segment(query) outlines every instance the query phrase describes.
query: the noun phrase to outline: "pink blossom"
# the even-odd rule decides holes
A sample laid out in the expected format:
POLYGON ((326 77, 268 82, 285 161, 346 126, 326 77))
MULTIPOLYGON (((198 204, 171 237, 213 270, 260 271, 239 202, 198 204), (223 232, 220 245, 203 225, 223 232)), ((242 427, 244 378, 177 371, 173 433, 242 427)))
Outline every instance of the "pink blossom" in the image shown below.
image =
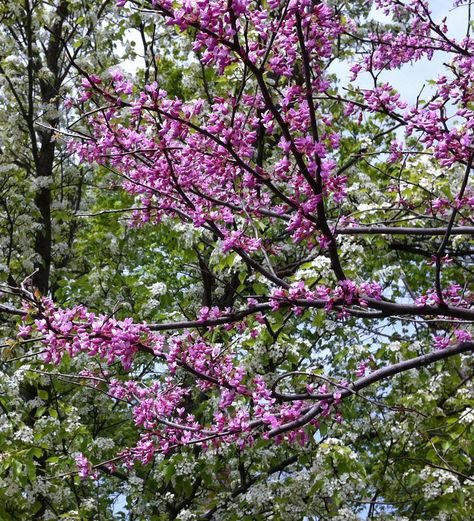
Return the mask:
POLYGON ((29 337, 31 333, 32 329, 32 327, 28 325, 20 325, 18 328, 18 330, 17 337, 25 339, 29 337))
POLYGON ((78 474, 80 478, 84 480, 91 477, 94 481, 98 479, 98 471, 94 470, 91 464, 83 454, 79 452, 79 454, 75 456, 75 459, 78 470, 78 474))

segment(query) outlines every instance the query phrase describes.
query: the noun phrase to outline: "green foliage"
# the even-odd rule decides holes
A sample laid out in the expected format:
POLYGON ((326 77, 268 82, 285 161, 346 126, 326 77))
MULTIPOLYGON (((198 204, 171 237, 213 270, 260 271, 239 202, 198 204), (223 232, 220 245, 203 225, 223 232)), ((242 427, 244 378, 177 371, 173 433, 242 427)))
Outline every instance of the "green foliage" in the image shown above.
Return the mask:
MULTIPOLYGON (((0 366, 0 520, 38 519, 184 521, 196 519, 299 521, 303 519, 347 521, 365 519, 369 508, 375 520, 469 520, 474 513, 472 472, 474 415, 472 356, 467 355, 416 373, 407 373, 343 402, 341 425, 327 419, 311 429, 307 445, 272 445, 262 439, 244 451, 231 447, 204 451, 189 448, 157 456, 148 467, 134 467, 125 472, 102 473, 98 482, 82 482, 75 474, 73 456, 80 452, 94 454, 93 464, 106 461, 138 438, 129 407, 104 395, 87 380, 76 377, 83 370, 97 369, 97 363, 84 355, 72 361, 66 356, 58 370, 31 356, 27 342, 4 341, 0 366)), ((239 295, 266 294, 271 288, 265 278, 250 273, 235 254, 223 254, 211 234, 168 218, 157 226, 129 227, 130 209, 139 204, 120 190, 121 180, 102 166, 90 171, 78 165, 59 140, 48 186, 52 197, 52 264, 48 289, 60 305, 85 304, 93 311, 157 323, 193 318, 200 307, 239 303, 239 295)), ((431 326, 414 322, 400 327, 388 318, 378 331, 366 320, 333 321, 322 311, 306 311, 302 318, 282 310, 272 315, 264 326, 249 319, 248 330, 256 329, 255 338, 246 332, 202 332, 221 342, 238 339, 243 349, 239 354, 250 375, 262 374, 270 381, 279 371, 308 370, 338 378, 354 372, 359 362, 370 359, 373 367, 415 357, 426 351, 431 326)), ((0 179, 1 281, 21 281, 35 269, 35 232, 42 223, 35 201, 40 176, 34 170, 30 134, 6 79, 10 78, 23 100, 25 59, 7 30, 25 26, 23 1, 0 4, 1 40, 0 130, 1 134, 0 179)), ((122 18, 109 6, 98 24, 96 2, 68 2, 67 28, 79 27, 69 47, 78 52, 77 62, 89 72, 104 71, 115 62, 114 43, 127 41, 131 27, 146 44, 144 62, 137 72, 138 82, 156 81, 173 96, 184 99, 224 95, 239 87, 242 73, 237 67, 219 80, 211 70, 188 58, 190 43, 135 14, 122 18)), ((345 129, 337 160, 342 167, 358 153, 361 159, 349 168, 349 201, 361 209, 356 217, 363 226, 390 219, 401 196, 420 205, 440 195, 451 196, 461 171, 442 172, 435 163, 419 161, 404 165, 404 185, 397 184, 398 170, 381 160, 395 134, 388 132, 373 141, 371 137, 388 129, 378 115, 361 125, 347 126, 338 104, 327 104, 336 130, 345 129)), ((340 237, 340 253, 350 277, 376 280, 385 288, 389 279, 401 281, 391 296, 405 299, 412 289, 425 290, 433 268, 425 262, 434 240, 378 236, 340 237)), ((295 281, 303 278, 314 286, 331 280, 330 263, 325 254, 304 260, 297 248, 269 254, 271 262, 295 281)), ((72 70, 54 97, 34 117, 66 126, 79 115, 65 113, 61 99, 75 92, 72 70)), ((460 237, 449 251, 455 261, 445 275, 465 287, 470 274, 458 268, 472 242, 460 237)), ((45 38, 52 14, 44 1, 34 11, 34 39, 45 38)), ((143 355, 134 370, 146 384, 159 376, 163 369, 143 355)), ((189 400, 188 409, 198 417, 205 416, 210 397, 197 391, 189 400)), ((286 226, 262 221, 269 244, 277 246, 286 226)), ((308 379, 296 377, 286 389, 303 392, 308 379)), ((366 2, 351 2, 354 17, 366 14, 366 2)), ((336 221, 344 207, 334 204, 328 208, 328 218, 336 221)), ((12 338, 15 325, 8 316, 3 327, 5 338, 12 338)), ((123 369, 115 365, 103 368, 119 379, 126 379, 123 369)), ((124 44, 126 57, 136 59, 139 52, 132 44, 124 44)), ((341 41, 341 57, 357 51, 341 41)), ((268 157, 280 135, 264 146, 268 157)), ((34 70, 35 81, 49 71, 34 70)), ((355 90, 350 94, 357 102, 363 95, 355 90)))

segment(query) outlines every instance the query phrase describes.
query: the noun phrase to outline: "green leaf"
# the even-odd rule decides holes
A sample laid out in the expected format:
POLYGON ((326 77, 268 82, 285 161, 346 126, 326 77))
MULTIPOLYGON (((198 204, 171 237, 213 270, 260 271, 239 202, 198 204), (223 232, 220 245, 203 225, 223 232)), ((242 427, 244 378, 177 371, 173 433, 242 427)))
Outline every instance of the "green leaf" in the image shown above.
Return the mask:
POLYGON ((48 392, 47 391, 42 389, 38 389, 37 393, 39 398, 40 398, 45 401, 48 400, 49 396, 48 392))

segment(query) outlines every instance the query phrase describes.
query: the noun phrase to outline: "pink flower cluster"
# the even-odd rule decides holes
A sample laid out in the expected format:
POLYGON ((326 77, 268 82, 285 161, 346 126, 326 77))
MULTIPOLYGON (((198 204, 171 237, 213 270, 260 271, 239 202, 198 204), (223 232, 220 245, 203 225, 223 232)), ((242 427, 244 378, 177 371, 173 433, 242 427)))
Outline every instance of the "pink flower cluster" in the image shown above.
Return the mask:
MULTIPOLYGON (((438 197, 433 200, 427 211, 435 216, 445 216, 451 210, 455 209, 466 212, 468 215, 474 210, 474 190, 468 188, 462 198, 456 197, 454 201, 450 201, 447 197, 438 197)), ((460 219, 460 223, 467 222, 470 220, 465 218, 461 214, 460 219)))
MULTIPOLYGON (((362 62, 353 64, 350 70, 353 74, 352 81, 367 71, 373 76, 377 76, 383 71, 401 67, 406 64, 415 62, 425 58, 431 60, 435 53, 442 53, 453 73, 452 78, 442 74, 436 81, 438 90, 435 96, 427 103, 409 107, 392 88, 389 84, 377 84, 374 88, 364 90, 365 106, 353 111, 361 116, 364 109, 391 115, 397 121, 404 125, 407 137, 417 135, 425 148, 433 150, 433 156, 438 160, 441 167, 448 167, 458 162, 464 163, 470 160, 472 152, 474 117, 469 105, 474 98, 474 42, 469 36, 460 41, 447 37, 449 33, 445 18, 439 24, 433 17, 427 0, 412 0, 408 2, 397 0, 375 0, 375 6, 404 26, 404 30, 398 31, 381 29, 370 35, 367 51, 362 62), (446 105, 455 103, 458 107, 454 115, 447 115, 446 105)), ((398 159, 392 150, 392 160, 398 159)))
MULTIPOLYGON (((284 404, 276 398, 264 378, 258 375, 249 378, 244 367, 240 366, 232 350, 220 344, 209 345, 199 334, 186 331, 179 335, 171 334, 168 338, 152 333, 146 324, 134 324, 130 318, 120 321, 110 316, 97 316, 82 306, 66 309, 56 308, 50 299, 44 298, 37 302, 40 317, 35 320, 33 329, 28 325, 28 335, 38 334, 45 347, 43 354, 47 363, 59 364, 66 352, 73 358, 82 353, 105 360, 110 369, 97 375, 89 371, 80 373, 84 379, 91 379, 93 387, 102 389, 113 399, 122 401, 131 406, 134 424, 143 430, 136 446, 119 454, 125 463, 131 465, 135 460, 146 464, 157 451, 166 452, 173 447, 197 443, 204 448, 212 444, 236 442, 242 446, 253 443, 255 435, 267 436, 269 431, 296 420, 306 412, 306 402, 296 399, 284 404), (114 365, 119 361, 125 370, 129 370, 135 355, 140 351, 155 357, 168 368, 169 377, 148 383, 114 376, 114 365), (212 420, 206 425, 187 410, 188 397, 197 389, 202 393, 219 390, 219 408, 212 413, 212 420), (191 388, 174 376, 178 369, 188 372, 196 380, 191 388)), ((97 474, 88 460, 80 453, 76 458, 80 476, 96 478, 97 474)), ((294 428, 285 435, 286 440, 303 442, 308 438, 302 428, 294 428)), ((203 308, 200 316, 205 320, 222 316, 218 310, 203 308)), ((329 416, 333 400, 322 400, 321 405, 321 416, 329 416)), ((302 290, 294 288, 292 295, 299 298, 302 290)))
MULTIPOLYGON (((261 240, 248 232, 252 219, 271 214, 277 216, 287 212, 295 212, 288 227, 296 243, 306 238, 311 248, 315 243, 310 237, 318 232, 316 213, 324 198, 338 204, 345 198, 347 177, 337 173, 335 156, 339 147, 340 135, 333 127, 332 117, 317 105, 310 107, 307 89, 288 81, 281 87, 281 99, 274 99, 270 108, 266 92, 246 93, 236 98, 229 94, 224 98, 215 97, 212 106, 205 109, 203 99, 186 102, 171 98, 154 82, 138 93, 119 71, 113 70, 107 83, 91 76, 83 82, 84 93, 80 101, 92 100, 94 92, 111 103, 109 109, 88 119, 96 139, 70 144, 83 160, 109 164, 126 177, 124 188, 139 198, 141 209, 134 213, 135 223, 158 222, 166 215, 192 221, 197 227, 209 227, 223 239, 223 251, 238 249, 251 253, 261 248, 261 240), (268 140, 277 128, 284 133, 280 143, 282 154, 266 165, 256 162, 255 148, 258 139, 268 140), (319 136, 313 135, 311 110, 318 111, 319 136), (126 126, 120 122, 119 111, 128 110, 126 126), (238 216, 243 224, 236 230, 238 216)), ((332 55, 334 42, 353 22, 340 20, 326 3, 315 4, 308 0, 292 0, 286 7, 275 1, 276 11, 267 10, 257 3, 218 0, 207 2, 197 0, 193 2, 153 2, 153 9, 182 30, 191 27, 197 29, 195 46, 204 64, 216 64, 221 72, 233 61, 243 62, 246 66, 291 76, 302 46, 314 76, 311 82, 311 94, 325 91, 332 85, 323 72, 332 55), (243 47, 242 31, 250 31, 252 26, 260 38, 243 47)), ((321 237, 320 245, 325 248, 327 239, 321 237)))
POLYGON ((450 336, 439 335, 433 336, 434 344, 435 348, 440 349, 444 349, 452 345, 463 342, 468 342, 472 341, 472 336, 470 332, 466 330, 459 327, 456 327, 450 336))
POLYGON ((78 474, 81 479, 85 479, 89 478, 97 480, 99 476, 98 471, 94 469, 92 465, 86 457, 82 453, 78 453, 75 457, 76 464, 78 469, 78 474))
MULTIPOLYGON (((241 88, 208 101, 172 98, 156 81, 139 88, 116 68, 104 79, 94 75, 84 78, 79 104, 93 108, 88 119, 91 138, 69 145, 83 161, 109 165, 124 178, 124 188, 136 198, 138 208, 132 213, 135 226, 174 218, 207 230, 226 253, 233 251, 279 287, 268 296, 262 295, 248 305, 255 307, 267 297, 273 311, 287 306, 297 314, 312 306, 337 311, 343 319, 350 307, 382 309, 382 290, 378 283, 347 280, 341 266, 332 222, 352 223, 352 218, 343 215, 352 202, 347 196, 353 170, 341 163, 347 161, 348 129, 375 117, 403 126, 408 137, 414 136, 442 167, 471 165, 474 122, 474 42, 468 37, 459 42, 446 36, 445 22, 435 23, 426 0, 374 0, 373 4, 395 20, 389 31, 381 28, 358 43, 363 59, 350 67, 354 78, 367 72, 374 80, 374 88, 350 91, 344 99, 328 71, 338 44, 358 29, 328 1, 299 0, 258 2, 251 0, 151 0, 150 7, 171 26, 195 35, 193 47, 204 66, 213 66, 221 76, 232 66, 234 75, 243 73, 241 88), (283 249, 282 238, 312 250, 317 245, 329 255, 338 285, 309 286, 302 280, 289 285, 265 269, 267 254, 277 256, 283 249), (450 74, 436 79, 437 93, 428 101, 410 107, 390 85, 379 81, 380 72, 433 56, 440 51, 449 55, 450 74), (455 102, 454 117, 447 115, 446 105, 455 102)), ((267 437, 283 428, 285 439, 305 442, 307 435, 298 421, 308 413, 307 401, 296 399, 282 400, 262 376, 250 377, 239 361, 239 353, 190 330, 165 336, 153 333, 147 325, 91 313, 82 306, 61 310, 47 299, 41 300, 34 328, 24 324, 17 335, 24 339, 37 332, 42 336, 46 362, 59 363, 64 354, 97 356, 112 367, 105 384, 107 394, 130 405, 135 424, 143 430, 136 446, 122 453, 127 464, 150 461, 156 451, 167 451, 176 446, 197 444, 203 448, 224 442, 252 444, 257 433, 267 437), (112 371, 117 361, 128 371, 138 351, 154 357, 167 368, 169 377, 149 383, 122 379, 112 371), (216 390, 219 398, 205 420, 192 414, 187 405, 193 392, 207 397, 216 390), (195 378, 193 386, 184 386, 181 370, 195 378)), ((419 308, 447 304, 461 308, 472 307, 473 296, 454 283, 441 292, 431 289, 415 301, 419 308)), ((471 210, 474 202, 469 188, 451 199, 446 194, 426 196, 425 216, 443 215, 450 209, 471 210)), ((334 412, 336 420, 341 420, 335 407, 343 396, 338 390, 316 403, 317 413, 305 423, 317 424, 318 419, 334 412)), ((402 174, 408 147, 403 142, 391 141, 388 161, 400 164, 402 174)), ((202 307, 196 324, 216 323, 231 311, 202 307)), ((92 475, 92 465, 80 454, 77 459, 82 478, 92 475)), ((245 320, 221 325, 224 330, 244 330, 245 320)), ((460 342, 471 337, 458 326, 452 335, 460 342)), ((452 339, 436 336, 435 347, 446 348, 452 339)), ((367 360, 358 365, 354 375, 362 377, 368 369, 367 360)), ((413 209, 412 201, 399 197, 401 210, 413 209)), ((265 317, 255 312, 254 321, 263 322, 265 317)), ((320 387, 319 394, 329 394, 327 386, 320 387)))
POLYGON ((110 316, 102 315, 97 316, 81 305, 70 309, 57 309, 50 299, 44 298, 41 302, 41 313, 42 317, 35 320, 35 330, 42 335, 42 341, 45 347, 44 354, 45 362, 59 363, 66 352, 72 357, 84 352, 91 356, 98 356, 103 359, 110 365, 119 360, 125 369, 130 369, 133 358, 139 349, 145 349, 153 343, 153 353, 160 355, 163 343, 163 338, 152 334, 144 324, 134 324, 130 318, 120 321, 110 316))
POLYGON ((270 303, 274 311, 278 310, 283 304, 289 303, 293 303, 293 310, 298 313, 302 311, 301 306, 307 306, 317 302, 324 302, 326 311, 332 310, 336 306, 343 308, 338 312, 344 316, 344 306, 357 305, 363 307, 367 307, 367 302, 364 298, 372 298, 378 300, 382 299, 382 290, 379 284, 375 282, 364 282, 360 284, 350 280, 343 280, 333 289, 326 286, 320 285, 313 290, 306 287, 304 281, 300 281, 292 284, 289 290, 279 288, 273 291, 270 297, 270 303))
POLYGON ((466 291, 460 284, 452 284, 443 290, 442 291, 443 302, 439 297, 435 288, 430 288, 425 294, 418 297, 415 300, 416 305, 422 307, 428 305, 433 306, 437 306, 443 303, 458 307, 465 308, 471 307, 474 300, 474 293, 470 291, 466 291))

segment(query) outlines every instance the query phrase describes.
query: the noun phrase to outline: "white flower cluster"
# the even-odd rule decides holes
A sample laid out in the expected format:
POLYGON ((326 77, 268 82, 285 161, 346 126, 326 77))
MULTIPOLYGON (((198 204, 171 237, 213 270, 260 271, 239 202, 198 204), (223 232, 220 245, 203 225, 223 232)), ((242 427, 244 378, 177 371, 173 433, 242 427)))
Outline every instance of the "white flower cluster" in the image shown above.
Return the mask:
POLYGON ((279 519, 284 519, 288 521, 299 521, 304 518, 308 510, 307 497, 310 491, 313 481, 309 471, 304 470, 300 472, 291 474, 290 478, 284 481, 284 485, 282 488, 280 480, 275 479, 274 483, 275 489, 284 500, 276 502, 274 507, 279 519))
POLYGON ((192 521, 196 519, 197 519, 196 515, 189 510, 187 508, 186 510, 182 510, 177 517, 177 521, 192 521))
POLYGON ((11 497, 18 493, 20 490, 19 484, 6 478, 2 478, 4 479, 0 479, 0 490, 1 488, 3 494, 8 497, 11 497))
POLYGON ((159 299, 151 298, 146 301, 146 302, 143 308, 143 312, 146 314, 152 313, 157 310, 159 309, 160 305, 159 299))
POLYGON ((301 280, 305 281, 309 279, 322 277, 326 277, 331 274, 331 262, 329 258, 325 256, 321 255, 311 261, 302 265, 300 269, 295 273, 294 278, 296 280, 301 280))
POLYGON ((0 372, 0 392, 5 395, 9 396, 10 400, 14 398, 20 398, 20 385, 24 378, 25 372, 31 368, 26 364, 21 367, 12 374, 11 375, 6 373, 0 372))
POLYGON ((169 502, 174 501, 175 496, 174 494, 170 492, 166 492, 164 496, 165 501, 169 502))
POLYGON ((134 487, 141 488, 143 485, 143 479, 135 475, 132 475, 128 480, 129 484, 134 487))
POLYGON ((467 235, 456 235, 451 238, 453 249, 459 249, 468 244, 471 242, 471 236, 467 235))
POLYGON ((347 508, 342 508, 338 510, 338 514, 334 517, 331 517, 332 521, 362 521, 362 518, 347 508))
POLYGON ((26 402, 25 405, 28 410, 30 410, 41 407, 45 402, 40 397, 36 396, 36 397, 26 402))
MULTIPOLYGON (((324 498, 332 498, 337 494, 340 499, 349 498, 362 495, 364 485, 357 473, 353 472, 345 472, 340 474, 336 474, 331 470, 332 464, 328 466, 328 461, 332 462, 336 454, 347 460, 356 460, 358 455, 354 452, 338 438, 329 438, 319 444, 317 452, 310 471, 312 484, 318 482, 319 486, 312 501, 313 507, 318 510, 324 498)), ((354 519, 351 516, 347 519, 354 519)))
POLYGON ((167 287, 165 283, 163 282, 157 282, 153 284, 152 284, 150 288, 151 293, 155 296, 161 296, 166 294, 167 292, 167 287))
POLYGON ((353 428, 347 429, 343 421, 343 424, 336 426, 335 429, 336 433, 340 436, 342 441, 347 444, 351 444, 356 443, 361 433, 358 426, 353 428))
MULTIPOLYGON (((71 510, 65 514, 62 515, 61 518, 64 521, 77 521, 79 514, 80 513, 76 510, 71 510)), ((56 513, 51 511, 52 510, 47 510, 44 515, 42 519, 49 521, 57 520, 58 517, 56 513)))
POLYGON ((34 442, 34 433, 32 429, 29 427, 24 425, 19 428, 13 433, 13 439, 21 442, 29 444, 33 444, 34 442))
POLYGON ((458 478, 453 474, 447 471, 440 469, 435 469, 427 466, 420 472, 420 476, 425 482, 422 488, 425 499, 430 500, 443 495, 452 493, 460 488, 460 484, 458 478))
POLYGON ((35 420, 35 424, 34 426, 35 432, 42 434, 42 443, 49 444, 53 447, 57 442, 57 438, 56 440, 57 433, 61 427, 61 422, 56 418, 51 417, 45 415, 35 420))
POLYGON ((177 222, 170 221, 172 227, 178 234, 179 239, 184 245, 188 249, 193 247, 200 235, 199 231, 196 227, 191 224, 185 223, 177 222))
POLYGON ((104 454, 107 451, 114 448, 115 444, 111 438, 102 437, 98 437, 92 441, 92 446, 97 457, 101 458, 104 454))
POLYGON ((466 425, 470 425, 474 424, 474 413, 472 408, 470 411, 461 415, 459 421, 464 424, 466 425))
MULTIPOLYGON (((461 356, 461 369, 464 371, 470 372, 472 368, 474 361, 474 356, 470 353, 466 353, 461 356)), ((472 325, 468 325, 464 328, 474 337, 474 325, 470 324, 472 325)), ((471 394, 470 393, 471 398, 474 398, 474 389, 471 385, 468 388, 471 394)))
POLYGON ((341 253, 344 257, 346 255, 351 257, 355 255, 362 255, 364 252, 364 248, 362 244, 358 243, 358 238, 355 236, 343 236, 343 240, 341 242, 340 247, 341 253))
POLYGON ((81 505, 82 508, 90 512, 93 512, 97 510, 97 505, 98 507, 96 500, 92 498, 87 498, 82 500, 81 505))
POLYGON ((455 395, 457 399, 465 400, 469 400, 474 398, 474 389, 473 389, 466 387, 461 387, 456 391, 456 395, 455 395))
POLYGON ((359 344, 354 344, 349 347, 351 355, 353 356, 362 357, 367 357, 370 353, 370 348, 367 346, 359 344))
MULTIPOLYGON (((264 369, 263 364, 265 359, 275 362, 287 358, 293 355, 298 357, 301 352, 308 351, 311 347, 311 342, 306 339, 298 337, 283 341, 278 341, 268 346, 257 338, 252 347, 252 356, 248 357, 245 362, 247 367, 250 372, 257 372, 264 369)), ((249 335, 247 332, 242 340, 248 339, 249 335)), ((260 325, 257 329, 257 330, 261 329, 260 325)))
POLYGON ((244 495, 244 500, 247 506, 242 513, 249 515, 255 515, 259 513, 263 508, 274 500, 274 496, 272 492, 269 488, 266 483, 262 482, 263 483, 258 483, 251 487, 244 495))
POLYGON ((402 347, 400 342, 396 341, 389 343, 386 347, 387 351, 395 353, 399 353, 402 347))
POLYGON ((193 475, 196 465, 197 462, 193 460, 189 459, 181 459, 175 466, 175 471, 176 475, 181 476, 186 476, 193 475))
POLYGON ((71 415, 66 417, 62 421, 62 427, 66 433, 73 433, 77 431, 77 430, 81 428, 81 423, 78 416, 76 416, 72 413, 70 413, 71 415))
POLYGON ((34 180, 32 184, 32 189, 35 190, 39 190, 43 188, 47 188, 51 186, 53 184, 53 180, 52 176, 39 176, 34 179, 34 180))

